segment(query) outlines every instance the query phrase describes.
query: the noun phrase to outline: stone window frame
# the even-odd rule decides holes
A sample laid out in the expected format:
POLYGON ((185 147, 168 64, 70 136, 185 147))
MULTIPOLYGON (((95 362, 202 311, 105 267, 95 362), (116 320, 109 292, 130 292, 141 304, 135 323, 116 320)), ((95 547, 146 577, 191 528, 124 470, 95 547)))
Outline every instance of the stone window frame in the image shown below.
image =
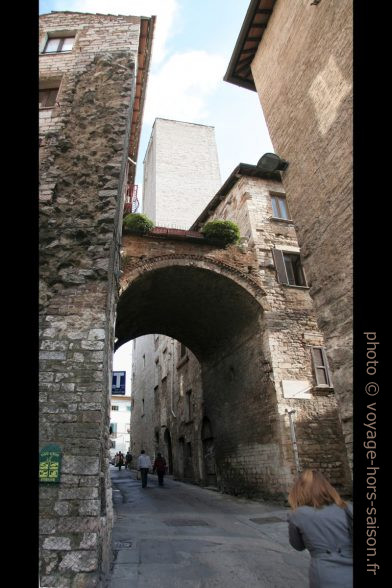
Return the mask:
POLYGON ((332 389, 333 385, 331 373, 326 352, 325 347, 318 345, 310 345, 311 355, 312 359, 312 363, 316 384, 316 388, 327 389, 332 389), (322 370, 320 369, 324 370, 324 377, 327 383, 321 382, 318 374, 318 370, 322 370), (320 351, 321 355, 322 363, 320 364, 317 359, 315 351, 316 350, 320 351))
POLYGON ((47 109, 51 109, 55 107, 59 90, 59 85, 51 88, 39 88, 39 110, 47 109))
POLYGON ((270 201, 272 208, 272 213, 271 220, 275 220, 280 221, 291 223, 293 222, 290 213, 286 196, 283 192, 273 192, 269 192, 270 201), (281 207, 279 202, 274 206, 274 199, 284 200, 284 205, 287 216, 275 216, 275 208, 277 213, 281 212, 281 207))
POLYGON ((39 54, 47 56, 48 55, 66 55, 70 54, 74 51, 79 35, 81 31, 74 29, 59 29, 51 31, 46 31, 39 48, 39 54), (65 50, 61 50, 63 43, 60 44, 60 51, 56 51, 46 52, 45 50, 49 42, 50 41, 56 39, 66 39, 69 38, 73 38, 74 40, 73 44, 71 49, 65 50))
POLYGON ((58 75, 53 77, 44 77, 39 80, 39 93, 43 91, 52 91, 57 90, 56 97, 55 95, 54 103, 49 105, 43 106, 39 103, 39 110, 52 110, 58 106, 59 106, 59 98, 63 88, 64 80, 64 76, 58 75))
POLYGON ((58 88, 55 104, 50 106, 39 106, 39 111, 48 110, 54 110, 60 107, 60 101, 67 81, 67 77, 65 74, 57 73, 57 75, 48 77, 44 77, 40 78, 39 83, 39 91, 49 89, 54 89, 58 88))
POLYGON ((298 247, 286 246, 275 246, 272 251, 277 277, 277 281, 282 285, 287 287, 305 289, 309 289, 306 278, 300 254, 300 250, 298 247), (286 263, 285 256, 295 256, 299 262, 299 266, 297 270, 299 269, 302 279, 303 283, 290 283, 290 277, 298 278, 292 270, 292 276, 289 276, 288 267, 286 263))

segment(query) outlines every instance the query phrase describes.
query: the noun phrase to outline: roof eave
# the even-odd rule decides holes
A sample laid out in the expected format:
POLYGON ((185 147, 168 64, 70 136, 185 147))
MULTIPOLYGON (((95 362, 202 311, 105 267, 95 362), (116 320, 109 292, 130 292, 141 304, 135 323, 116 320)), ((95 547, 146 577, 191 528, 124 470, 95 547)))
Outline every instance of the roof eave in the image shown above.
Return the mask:
MULTIPOLYGON (((253 91, 257 91, 254 81, 247 78, 238 76, 236 69, 249 34, 256 16, 257 12, 261 12, 263 4, 268 6, 268 2, 264 3, 263 0, 251 0, 236 43, 234 49, 230 62, 223 80, 227 82, 253 91)), ((270 16, 269 14, 266 18, 265 25, 259 40, 254 47, 254 52, 253 57, 256 53, 268 23, 270 16)), ((276 0, 272 0, 270 8, 265 9, 272 11, 276 0)))

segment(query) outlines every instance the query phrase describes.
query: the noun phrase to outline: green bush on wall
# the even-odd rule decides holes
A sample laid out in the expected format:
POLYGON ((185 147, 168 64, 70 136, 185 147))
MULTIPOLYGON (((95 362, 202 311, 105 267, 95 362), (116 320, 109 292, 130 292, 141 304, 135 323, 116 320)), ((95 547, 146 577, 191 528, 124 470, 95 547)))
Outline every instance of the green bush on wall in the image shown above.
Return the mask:
POLYGON ((238 242, 240 237, 240 233, 239 228, 235 223, 231 221, 219 220, 213 220, 206 223, 201 230, 201 231, 205 236, 207 238, 220 241, 226 245, 230 244, 234 244, 238 242))
POLYGON ((130 213, 124 217, 123 221, 123 225, 124 229, 128 230, 135 233, 142 234, 146 234, 154 227, 154 223, 146 215, 139 213, 130 213))

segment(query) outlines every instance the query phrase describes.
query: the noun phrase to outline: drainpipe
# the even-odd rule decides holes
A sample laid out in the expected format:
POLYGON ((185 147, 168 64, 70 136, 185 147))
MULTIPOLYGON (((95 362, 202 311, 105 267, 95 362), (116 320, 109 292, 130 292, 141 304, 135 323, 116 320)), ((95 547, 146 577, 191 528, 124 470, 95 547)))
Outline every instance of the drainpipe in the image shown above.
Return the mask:
POLYGON ((301 472, 301 468, 299 460, 296 438, 295 430, 294 421, 291 414, 295 414, 295 410, 290 411, 287 409, 284 411, 288 414, 290 423, 290 429, 291 437, 293 448, 297 474, 298 476, 301 472))
POLYGON ((174 384, 174 368, 175 370, 174 361, 174 339, 171 340, 172 346, 172 366, 171 385, 171 412, 174 418, 176 418, 176 415, 173 410, 173 404, 174 384))

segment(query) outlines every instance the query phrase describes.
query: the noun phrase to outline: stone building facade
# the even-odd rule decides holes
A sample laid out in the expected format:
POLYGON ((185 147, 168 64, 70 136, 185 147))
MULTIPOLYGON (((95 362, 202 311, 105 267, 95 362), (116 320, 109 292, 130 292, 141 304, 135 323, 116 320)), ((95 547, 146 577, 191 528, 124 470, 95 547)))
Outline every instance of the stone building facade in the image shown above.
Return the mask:
MULTIPOLYGON (((240 244, 222 250, 210 245, 199 262, 184 245, 176 246, 176 262, 173 258, 173 243, 160 244, 159 268, 175 263, 191 265, 186 272, 177 267, 166 287, 162 279, 160 296, 172 302, 160 304, 160 334, 137 339, 133 353, 132 420, 131 450, 137 454, 142 447, 153 457, 160 450, 165 456, 171 471, 177 478, 214 486, 231 493, 283 498, 296 475, 297 466, 321 469, 343 492, 349 492, 349 472, 333 386, 325 355, 323 337, 317 325, 305 276, 301 271, 300 253, 294 226, 285 205, 285 194, 278 171, 269 175, 256 166, 240 164, 193 224, 192 229, 198 231, 207 220, 218 218, 232 220, 239 225, 242 238, 240 244), (233 285, 222 277, 225 267, 238 268, 238 274, 248 278, 262 290, 261 306, 254 306, 243 291, 232 292, 233 285), (298 454, 295 453, 290 421, 294 416, 298 454), (209 264, 212 257, 219 261, 214 278, 209 264), (202 289, 197 274, 198 268, 209 269, 204 275, 202 289), (165 316, 170 322, 172 337, 166 337, 165 316)), ((125 265, 119 309, 124 318, 127 311, 126 297, 136 305, 139 276, 131 279, 133 264, 142 259, 152 274, 157 235, 151 235, 144 247, 123 243, 129 256, 129 270, 125 265)), ((143 329, 141 325, 117 333, 124 341, 143 329)), ((155 308, 159 304, 157 295, 148 305, 155 308)), ((146 284, 141 281, 140 292, 146 292, 146 284)))
POLYGON ((352 124, 353 4, 351 0, 312 1, 272 0, 251 0, 225 77, 226 81, 258 92, 273 145, 279 155, 290 163, 283 175, 283 181, 295 226, 319 326, 325 337, 328 358, 330 362, 349 459, 352 464, 352 327, 352 244, 352 124))
POLYGON ((69 588, 100 586, 109 564, 112 506, 108 461, 112 358, 120 260, 121 225, 126 187, 134 182, 134 168, 128 165, 128 157, 136 160, 155 18, 60 12, 39 16, 40 134, 40 293, 40 449, 55 443, 60 449, 62 458, 59 483, 40 483, 40 582, 42 586, 69 588))

